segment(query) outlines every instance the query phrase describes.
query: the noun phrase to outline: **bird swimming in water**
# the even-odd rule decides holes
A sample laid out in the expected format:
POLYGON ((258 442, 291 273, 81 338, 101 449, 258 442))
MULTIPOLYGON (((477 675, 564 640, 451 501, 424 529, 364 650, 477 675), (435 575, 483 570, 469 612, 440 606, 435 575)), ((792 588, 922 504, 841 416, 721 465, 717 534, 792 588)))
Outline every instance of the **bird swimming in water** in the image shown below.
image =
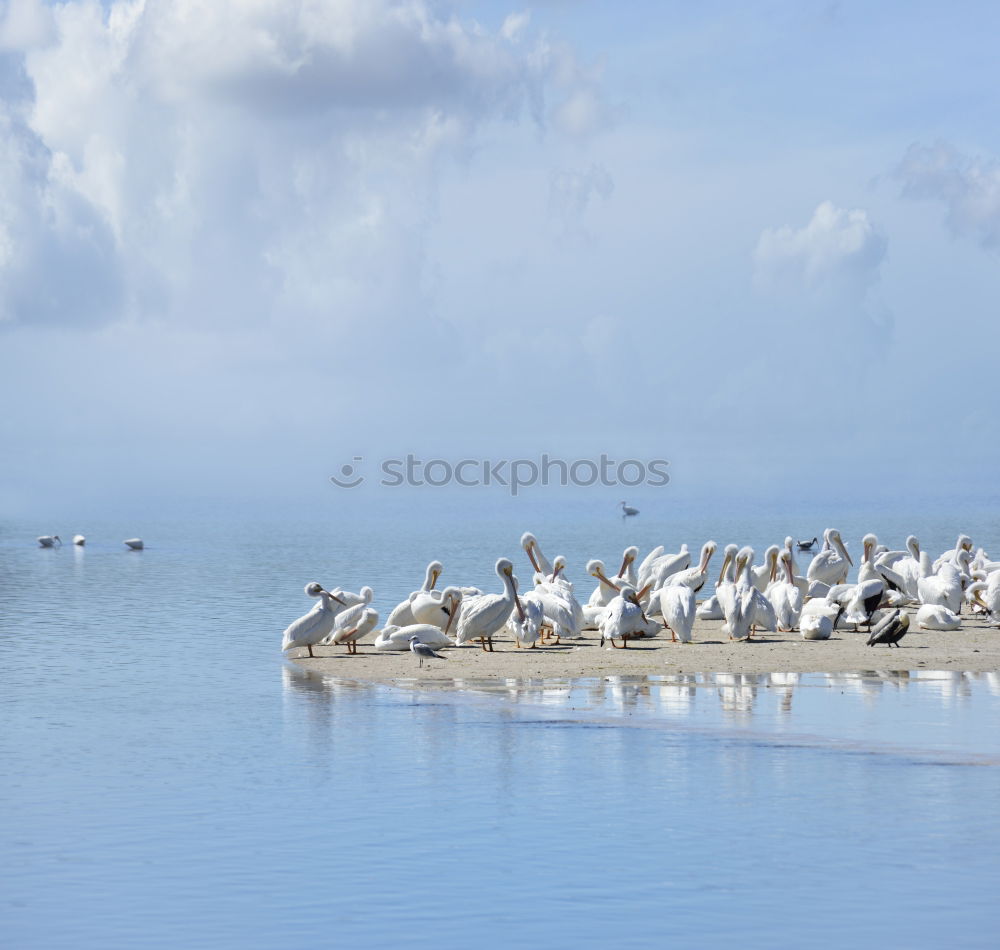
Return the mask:
POLYGON ((799 540, 797 543, 798 550, 805 551, 811 551, 818 541, 818 537, 815 536, 811 541, 805 541, 799 540))
POLYGON ((872 631, 867 643, 868 647, 880 643, 884 643, 891 648, 894 643, 898 649, 899 641, 907 632, 910 622, 909 616, 896 609, 878 622, 872 631))
POLYGON ((625 501, 621 501, 620 504, 622 511, 622 515, 623 519, 627 517, 639 515, 639 511, 638 509, 627 505, 625 501))

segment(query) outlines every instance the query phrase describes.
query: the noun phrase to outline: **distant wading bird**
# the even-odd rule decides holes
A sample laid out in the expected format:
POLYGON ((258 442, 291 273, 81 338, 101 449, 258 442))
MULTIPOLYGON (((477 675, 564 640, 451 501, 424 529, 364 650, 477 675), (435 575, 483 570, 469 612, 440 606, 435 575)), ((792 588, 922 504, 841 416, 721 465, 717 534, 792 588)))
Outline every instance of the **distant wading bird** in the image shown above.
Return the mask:
POLYGON ((53 548, 57 543, 61 546, 62 542, 58 535, 51 536, 39 536, 37 539, 39 546, 45 548, 53 548))
POLYGON ((625 501, 621 501, 620 503, 623 519, 627 517, 639 515, 639 510, 633 507, 627 505, 625 501))

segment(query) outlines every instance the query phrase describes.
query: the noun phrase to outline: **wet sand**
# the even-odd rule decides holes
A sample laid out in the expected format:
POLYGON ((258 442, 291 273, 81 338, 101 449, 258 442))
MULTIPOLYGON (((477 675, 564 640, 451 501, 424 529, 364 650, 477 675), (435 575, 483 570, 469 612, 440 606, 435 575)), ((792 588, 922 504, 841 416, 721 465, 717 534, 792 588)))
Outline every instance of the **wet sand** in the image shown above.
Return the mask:
POLYGON ((494 653, 485 652, 477 645, 443 650, 447 660, 427 660, 422 670, 412 653, 379 653, 372 648, 373 633, 358 645, 357 655, 347 655, 345 647, 316 647, 316 658, 308 658, 305 649, 293 651, 289 658, 306 670, 365 680, 389 683, 404 678, 412 684, 414 677, 428 679, 428 685, 444 676, 473 678, 592 677, 605 675, 710 672, 754 674, 788 672, 852 672, 874 668, 906 670, 949 670, 971 672, 1000 672, 1000 629, 988 627, 984 621, 963 615, 963 627, 955 631, 925 631, 917 629, 911 615, 911 627, 898 647, 866 646, 867 634, 838 631, 827 641, 803 641, 798 633, 763 633, 746 642, 730 642, 721 631, 722 621, 696 621, 692 644, 672 643, 668 631, 653 639, 632 641, 626 649, 601 648, 597 631, 587 631, 581 639, 532 649, 517 649, 509 636, 494 637, 494 653))

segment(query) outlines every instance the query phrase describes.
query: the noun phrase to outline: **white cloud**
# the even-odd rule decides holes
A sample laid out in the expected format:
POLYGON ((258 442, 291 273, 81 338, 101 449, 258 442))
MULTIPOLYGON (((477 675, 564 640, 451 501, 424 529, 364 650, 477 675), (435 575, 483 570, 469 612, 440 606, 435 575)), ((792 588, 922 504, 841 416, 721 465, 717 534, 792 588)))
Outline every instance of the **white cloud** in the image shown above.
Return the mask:
POLYGON ((953 234, 975 238, 985 249, 1000 246, 1000 160, 966 156, 947 142, 939 142, 932 146, 912 145, 895 171, 895 177, 902 182, 904 196, 915 199, 936 200, 945 204, 947 223, 953 234))
POLYGON ((0 99, 6 129, 0 191, 0 316, 7 321, 87 323, 149 318, 223 326, 258 321, 314 321, 342 326, 384 315, 397 319, 420 304, 422 254, 440 169, 454 158, 472 154, 481 127, 530 117, 544 123, 546 95, 569 102, 579 85, 592 95, 596 81, 577 67, 569 49, 529 40, 527 14, 512 14, 495 34, 426 0, 219 0, 210 4, 188 0, 73 0, 47 9, 28 0, 13 0, 1 11, 0 43, 7 46, 13 93, 0 99), (37 294, 39 275, 48 275, 47 293, 37 294))
POLYGON ((862 209, 845 210, 826 200, 818 206, 809 222, 799 230, 789 226, 765 230, 760 236, 754 254, 755 276, 758 286, 779 292, 802 293, 824 297, 847 297, 860 300, 877 280, 879 268, 885 256, 887 243, 862 209))

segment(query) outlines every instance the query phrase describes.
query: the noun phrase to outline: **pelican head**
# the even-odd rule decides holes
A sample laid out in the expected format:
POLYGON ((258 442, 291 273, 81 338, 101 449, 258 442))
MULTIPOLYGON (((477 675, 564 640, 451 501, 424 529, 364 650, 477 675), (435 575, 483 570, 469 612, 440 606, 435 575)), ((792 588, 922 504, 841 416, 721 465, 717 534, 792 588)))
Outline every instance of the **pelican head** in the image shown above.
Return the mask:
POLYGON ((307 595, 311 597, 317 597, 325 592, 321 584, 317 582, 310 582, 305 586, 304 590, 307 595))
POLYGON ((560 573, 564 571, 567 563, 565 557, 561 555, 557 555, 553 562, 553 572, 551 576, 552 581, 556 579, 560 573))
POLYGON ((601 561, 596 559, 587 562, 587 570, 590 575, 596 578, 602 583, 614 590, 620 592, 620 587, 606 577, 605 570, 605 564, 601 561))
POLYGON ((535 553, 535 549, 539 546, 537 540, 533 534, 529 532, 522 533, 520 541, 521 546, 527 555, 533 567, 536 572, 542 571, 535 553))
POLYGON ((441 562, 437 561, 433 561, 428 565, 427 572, 427 577, 429 581, 428 589, 433 590, 443 571, 443 566, 441 562))
POLYGON ((873 533, 867 533, 863 539, 863 561, 867 562, 870 559, 878 544, 877 536, 873 533))
POLYGON ((736 557, 736 569, 735 574, 737 583, 749 564, 752 564, 755 552, 752 548, 748 547, 741 548, 736 557))
POLYGON ((623 560, 617 576, 619 577, 623 576, 628 567, 634 562, 638 555, 639 551, 638 547, 634 546, 627 547, 623 554, 623 560))
POLYGON ((730 564, 733 563, 738 551, 737 545, 733 544, 729 544, 724 549, 724 558, 717 583, 717 585, 722 583, 726 575, 727 570, 730 564))
POLYGON ((830 541, 838 547, 842 555, 846 558, 849 563, 853 566, 853 562, 841 537, 839 530, 835 529, 828 529, 830 541))
POLYGON ((496 561, 495 567, 495 571, 501 579, 508 578, 513 578, 513 564, 508 558, 501 558, 496 561))

